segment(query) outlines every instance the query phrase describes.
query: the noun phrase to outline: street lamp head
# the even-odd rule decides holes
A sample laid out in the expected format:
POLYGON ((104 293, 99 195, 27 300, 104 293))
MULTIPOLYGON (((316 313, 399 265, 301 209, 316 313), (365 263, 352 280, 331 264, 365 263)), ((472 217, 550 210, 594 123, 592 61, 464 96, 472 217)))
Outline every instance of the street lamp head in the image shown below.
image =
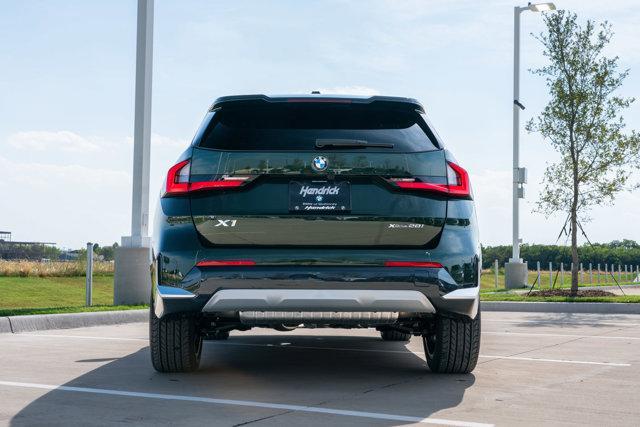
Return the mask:
POLYGON ((541 12, 557 10, 555 4, 551 2, 546 2, 548 3, 535 3, 537 4, 529 3, 528 6, 529 10, 533 11, 534 12, 541 12))

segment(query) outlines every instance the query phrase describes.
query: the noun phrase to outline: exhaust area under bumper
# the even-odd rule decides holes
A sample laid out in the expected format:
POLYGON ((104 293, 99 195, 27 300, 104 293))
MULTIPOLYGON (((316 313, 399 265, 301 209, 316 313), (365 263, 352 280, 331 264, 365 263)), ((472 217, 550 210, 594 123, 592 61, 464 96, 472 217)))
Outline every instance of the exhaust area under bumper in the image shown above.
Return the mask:
POLYGON ((399 318, 399 312, 332 312, 300 311, 285 312, 279 311, 239 311, 239 318, 241 323, 247 325, 267 325, 280 324, 296 326, 301 324, 324 325, 356 326, 360 325, 371 326, 390 325, 396 323, 399 318))

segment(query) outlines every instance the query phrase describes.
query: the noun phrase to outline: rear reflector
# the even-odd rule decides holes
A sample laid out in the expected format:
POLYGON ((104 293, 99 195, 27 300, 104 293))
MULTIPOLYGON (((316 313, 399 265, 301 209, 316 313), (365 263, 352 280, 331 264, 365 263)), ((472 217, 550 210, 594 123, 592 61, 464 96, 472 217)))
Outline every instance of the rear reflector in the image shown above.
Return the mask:
POLYGON ((445 194, 450 196, 459 197, 470 197, 470 185, 468 173, 461 167, 452 162, 447 162, 448 184, 433 183, 420 181, 413 178, 390 178, 388 181, 399 188, 409 190, 425 191, 445 194))
POLYGON ((204 260, 198 262, 195 266, 202 267, 215 267, 236 266, 252 266, 256 265, 255 261, 251 260, 204 260))
POLYGON ((217 180, 197 182, 189 182, 190 174, 190 160, 185 160, 178 163, 169 169, 167 176, 165 192, 163 196, 179 195, 201 190, 218 189, 222 189, 240 187, 246 183, 251 181, 252 177, 229 176, 224 176, 217 180))
POLYGON ((408 261, 387 261, 383 264, 387 267, 410 267, 431 268, 443 268, 442 264, 435 262, 408 261))

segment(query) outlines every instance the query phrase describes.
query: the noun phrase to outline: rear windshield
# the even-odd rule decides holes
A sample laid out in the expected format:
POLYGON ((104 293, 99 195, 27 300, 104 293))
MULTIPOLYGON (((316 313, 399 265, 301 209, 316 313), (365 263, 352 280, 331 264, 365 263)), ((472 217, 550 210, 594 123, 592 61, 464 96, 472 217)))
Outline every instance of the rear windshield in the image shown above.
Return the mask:
MULTIPOLYGON (((236 151, 224 151, 194 148, 192 157, 191 172, 191 182, 208 180, 214 177, 225 175, 283 175, 314 174, 311 164, 316 154, 303 151, 294 152, 236 151)), ((433 182, 446 183, 446 164, 443 149, 428 152, 410 153, 384 153, 374 152, 328 151, 322 154, 327 160, 328 165, 326 173, 338 175, 376 175, 400 177, 418 177, 428 178, 433 182)))
POLYGON ((198 145, 201 147, 220 150, 275 151, 317 151, 323 148, 334 150, 336 141, 350 150, 392 152, 418 152, 436 150, 437 146, 430 137, 431 132, 421 116, 412 106, 405 104, 391 105, 359 104, 285 103, 276 103, 261 105, 227 105, 216 113, 198 145), (352 142, 359 147, 348 146, 352 142))

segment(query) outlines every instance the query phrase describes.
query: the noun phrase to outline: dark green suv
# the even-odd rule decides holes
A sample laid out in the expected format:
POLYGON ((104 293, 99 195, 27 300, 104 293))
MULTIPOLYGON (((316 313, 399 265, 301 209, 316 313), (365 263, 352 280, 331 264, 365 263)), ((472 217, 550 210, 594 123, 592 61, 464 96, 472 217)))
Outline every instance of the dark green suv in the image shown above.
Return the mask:
POLYGON ((327 97, 322 95, 275 97, 254 95, 222 97, 214 102, 191 144, 168 172, 155 217, 153 283, 150 329, 152 365, 161 372, 191 371, 198 367, 204 339, 227 339, 230 331, 262 327, 284 330, 300 327, 377 328, 383 340, 406 341, 413 335, 422 336, 429 368, 436 372, 468 373, 476 366, 480 340, 479 289, 481 257, 473 199, 468 174, 446 150, 417 100, 391 97, 327 97))

